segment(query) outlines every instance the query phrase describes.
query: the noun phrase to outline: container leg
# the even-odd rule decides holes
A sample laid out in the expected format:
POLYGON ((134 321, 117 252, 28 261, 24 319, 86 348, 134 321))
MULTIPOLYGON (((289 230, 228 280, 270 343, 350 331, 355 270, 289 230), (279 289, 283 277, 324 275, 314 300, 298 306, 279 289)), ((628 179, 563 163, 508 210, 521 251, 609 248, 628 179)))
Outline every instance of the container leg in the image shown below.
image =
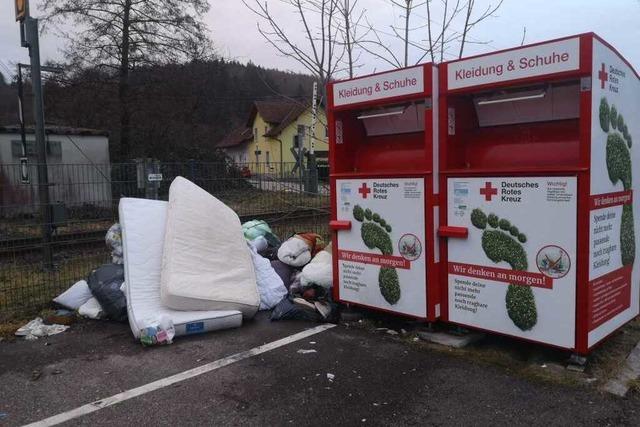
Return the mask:
POLYGON ((568 362, 567 369, 570 370, 580 372, 584 372, 588 360, 586 356, 575 353, 572 353, 570 357, 568 362))

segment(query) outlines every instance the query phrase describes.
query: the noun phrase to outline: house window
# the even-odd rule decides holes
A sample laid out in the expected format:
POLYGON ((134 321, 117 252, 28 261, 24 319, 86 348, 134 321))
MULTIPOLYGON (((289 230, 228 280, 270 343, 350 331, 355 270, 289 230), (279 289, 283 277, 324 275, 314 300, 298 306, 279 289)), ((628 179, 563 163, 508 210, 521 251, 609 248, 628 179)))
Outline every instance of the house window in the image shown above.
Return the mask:
POLYGON ((325 138, 328 138, 329 136, 328 130, 328 126, 324 126, 325 134, 325 138))
POLYGON ((266 156, 266 162, 268 166, 270 163, 270 152, 268 151, 267 150, 265 154, 266 156))
POLYGON ((304 138, 305 132, 305 126, 303 125, 298 125, 297 128, 297 134, 301 137, 299 138, 304 138))
MULTIPOLYGON (((47 152, 47 156, 53 158, 57 159, 61 159, 62 155, 62 149, 60 141, 50 141, 46 141, 47 152)), ((17 140, 11 140, 11 147, 12 155, 14 159, 18 159, 22 157, 22 145, 21 141, 17 140)), ((26 149, 28 157, 36 157, 37 155, 36 145, 35 141, 26 141, 26 149)))

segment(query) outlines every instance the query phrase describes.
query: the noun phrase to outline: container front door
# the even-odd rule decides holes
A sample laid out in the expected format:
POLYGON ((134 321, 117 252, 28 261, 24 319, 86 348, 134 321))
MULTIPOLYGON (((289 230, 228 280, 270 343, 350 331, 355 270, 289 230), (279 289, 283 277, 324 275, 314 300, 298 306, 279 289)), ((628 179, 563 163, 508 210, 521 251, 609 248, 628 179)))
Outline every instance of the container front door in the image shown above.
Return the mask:
POLYGON ((420 318, 426 318, 426 275, 425 208, 425 187, 423 178, 373 179, 340 179, 336 181, 337 220, 352 222, 351 230, 338 232, 338 287, 340 300, 420 318))
POLYGON ((475 178, 449 178, 447 183, 448 225, 469 228, 468 239, 448 239, 448 318, 453 322, 570 349, 574 348, 575 340, 577 181, 574 177, 547 177, 475 178))

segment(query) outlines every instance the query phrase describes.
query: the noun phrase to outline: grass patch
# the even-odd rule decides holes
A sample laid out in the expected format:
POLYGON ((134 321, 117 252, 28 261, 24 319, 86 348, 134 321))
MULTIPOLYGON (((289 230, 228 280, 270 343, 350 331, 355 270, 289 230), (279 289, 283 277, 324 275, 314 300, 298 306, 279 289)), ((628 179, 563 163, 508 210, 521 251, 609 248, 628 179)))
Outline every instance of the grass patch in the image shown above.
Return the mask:
POLYGON ((14 320, 2 322, 0 324, 0 337, 7 341, 11 341, 15 340, 15 333, 18 328, 27 323, 28 320, 18 320, 14 319, 14 320))
POLYGON ((636 393, 640 393, 640 379, 636 379, 632 380, 629 380, 627 384, 629 386, 629 390, 633 393, 638 394, 636 393))
POLYGON ((289 212, 298 210, 317 209, 329 212, 329 195, 318 195, 302 194, 298 192, 290 191, 266 191, 255 189, 239 192, 223 193, 216 196, 236 212, 239 216, 256 215, 260 215, 270 213, 289 212))
POLYGON ((2 265, 0 269, 0 322, 10 320, 16 316, 24 317, 34 315, 44 307, 49 305, 53 298, 79 280, 86 278, 92 269, 93 269, 111 260, 106 250, 93 253, 81 253, 71 258, 56 260, 56 268, 52 271, 46 271, 42 269, 40 264, 25 265, 16 263, 2 265))
MULTIPOLYGON (((116 221, 110 218, 109 219, 93 220, 75 220, 71 219, 64 224, 57 227, 53 236, 77 235, 78 234, 97 231, 105 231, 116 221)), ((41 237, 42 228, 38 219, 31 223, 13 223, 5 220, 0 228, 0 238, 3 240, 24 239, 41 237)))
POLYGON ((624 362, 631 351, 640 341, 640 319, 636 318, 611 336, 595 349, 592 352, 589 358, 588 371, 597 378, 600 383, 605 383, 616 376, 624 366, 624 362))

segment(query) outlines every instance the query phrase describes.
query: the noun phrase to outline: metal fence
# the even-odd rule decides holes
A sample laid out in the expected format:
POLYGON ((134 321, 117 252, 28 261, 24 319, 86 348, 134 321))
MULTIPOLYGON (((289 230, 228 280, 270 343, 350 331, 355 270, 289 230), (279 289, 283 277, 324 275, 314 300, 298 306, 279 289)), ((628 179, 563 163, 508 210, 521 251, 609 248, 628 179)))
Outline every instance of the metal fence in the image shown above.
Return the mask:
POLYGON ((0 318, 29 313, 43 307, 56 295, 78 280, 86 277, 93 268, 109 261, 109 254, 104 242, 105 232, 117 220, 119 199, 123 197, 134 197, 167 200, 171 182, 179 175, 189 179, 234 209, 243 221, 254 219, 265 219, 282 239, 296 232, 311 231, 328 238, 329 197, 328 184, 321 182, 316 193, 306 192, 307 184, 295 163, 274 164, 254 163, 238 165, 226 162, 206 163, 193 161, 164 163, 146 159, 134 162, 111 164, 48 164, 50 223, 43 227, 42 206, 38 199, 38 184, 32 173, 28 183, 22 182, 20 164, 0 164, 0 318), (51 254, 50 263, 42 257, 46 246, 51 254), (44 239, 43 233, 49 233, 51 239, 44 239))

